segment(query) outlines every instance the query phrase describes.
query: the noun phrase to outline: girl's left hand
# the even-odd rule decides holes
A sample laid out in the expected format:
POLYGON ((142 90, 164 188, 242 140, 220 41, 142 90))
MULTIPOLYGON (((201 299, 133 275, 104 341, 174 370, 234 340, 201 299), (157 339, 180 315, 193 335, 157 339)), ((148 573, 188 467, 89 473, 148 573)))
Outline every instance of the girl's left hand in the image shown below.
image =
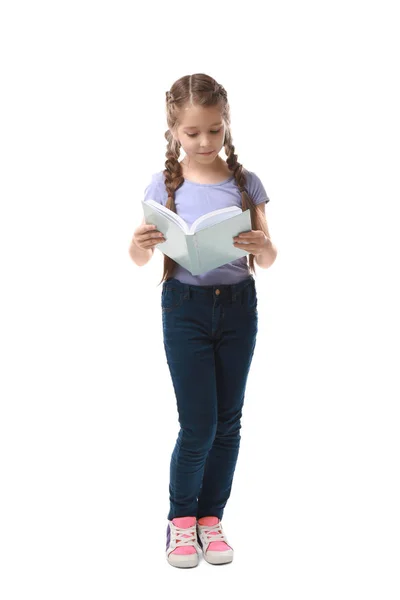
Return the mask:
POLYGON ((266 236, 264 232, 260 230, 252 230, 250 231, 241 233, 237 236, 233 238, 235 247, 242 249, 256 256, 261 254, 272 243, 270 238, 266 236), (240 243, 244 241, 249 243, 240 243))

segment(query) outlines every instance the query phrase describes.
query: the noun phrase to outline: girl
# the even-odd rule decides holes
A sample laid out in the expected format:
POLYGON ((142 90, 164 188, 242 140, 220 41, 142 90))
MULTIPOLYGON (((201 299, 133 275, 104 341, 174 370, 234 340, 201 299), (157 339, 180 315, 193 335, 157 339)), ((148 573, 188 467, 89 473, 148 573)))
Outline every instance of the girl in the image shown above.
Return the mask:
MULTIPOLYGON (((145 200, 153 199, 180 215, 188 224, 210 211, 234 205, 250 210, 252 229, 231 241, 234 245, 249 252, 249 266, 245 256, 196 277, 165 254, 161 301, 164 347, 176 397, 180 429, 170 462, 169 507, 167 531, 166 556, 169 564, 179 567, 197 566, 201 552, 209 563, 220 564, 233 561, 233 551, 223 531, 221 520, 230 493, 239 450, 241 418, 247 378, 255 347, 258 324, 257 299, 254 276, 254 262, 266 269, 275 261, 277 251, 270 238, 265 215, 265 205, 269 200, 262 183, 255 173, 245 170, 237 160, 230 127, 230 110, 225 89, 207 74, 195 74, 178 79, 166 94, 167 129, 165 136, 168 142, 164 170, 153 175, 145 191, 145 200), (223 146, 227 156, 226 162, 218 155, 223 146), (184 159, 179 161, 181 147, 185 153, 184 159)), ((165 240, 162 234, 144 221, 135 231, 130 249, 131 258, 140 266, 146 264, 153 255, 155 246, 165 240)))

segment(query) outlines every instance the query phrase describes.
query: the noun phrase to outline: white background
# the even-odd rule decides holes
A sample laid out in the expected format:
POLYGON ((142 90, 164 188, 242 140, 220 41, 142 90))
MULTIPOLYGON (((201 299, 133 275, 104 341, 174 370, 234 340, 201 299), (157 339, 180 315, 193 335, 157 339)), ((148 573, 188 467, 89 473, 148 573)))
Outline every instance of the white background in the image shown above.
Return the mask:
POLYGON ((253 595, 273 599, 399 599, 399 570, 399 275, 398 212, 399 198, 399 25, 394 2, 185 2, 145 3, 140 9, 132 2, 80 2, 4 2, 0 11, 1 109, 1 191, 0 248, 1 253, 0 590, 3 600, 18 598, 99 599, 205 597, 253 595), (165 93, 179 77, 200 72, 209 74, 226 88, 231 108, 233 141, 240 163, 259 175, 271 200, 266 209, 271 236, 279 251, 271 269, 256 269, 260 332, 247 386, 239 461, 222 525, 236 553, 233 564, 220 568, 205 563, 187 571, 169 566, 164 555, 168 508, 169 462, 179 428, 174 394, 163 347, 160 307, 162 256, 158 249, 146 267, 138 267, 127 254, 131 238, 142 218, 141 199, 152 174, 164 168, 166 145, 165 93))

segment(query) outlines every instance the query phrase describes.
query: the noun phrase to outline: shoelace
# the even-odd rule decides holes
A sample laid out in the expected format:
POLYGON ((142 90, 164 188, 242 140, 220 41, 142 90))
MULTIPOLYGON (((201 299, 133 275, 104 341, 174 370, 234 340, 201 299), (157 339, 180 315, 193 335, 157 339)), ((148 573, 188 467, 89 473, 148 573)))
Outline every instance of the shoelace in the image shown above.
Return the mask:
POLYGON ((173 538, 176 542, 176 547, 184 546, 188 545, 192 545, 193 542, 197 542, 196 524, 191 527, 187 528, 181 528, 173 524, 172 523, 171 533, 173 534, 173 538), (183 538, 181 539, 178 542, 178 538, 183 538))
POLYGON ((223 533, 222 527, 220 523, 210 526, 203 525, 198 525, 202 532, 206 533, 207 541, 209 542, 218 541, 222 541, 226 543, 226 539, 223 533))

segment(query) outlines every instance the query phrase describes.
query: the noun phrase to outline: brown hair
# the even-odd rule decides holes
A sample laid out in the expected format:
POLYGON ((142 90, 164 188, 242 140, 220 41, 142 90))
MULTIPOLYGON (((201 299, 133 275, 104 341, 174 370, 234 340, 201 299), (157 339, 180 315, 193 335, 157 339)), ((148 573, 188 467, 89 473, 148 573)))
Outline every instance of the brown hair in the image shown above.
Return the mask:
MULTIPOLYGON (((224 147, 227 157, 226 162, 234 177, 241 194, 243 211, 250 209, 252 230, 261 230, 269 237, 266 221, 263 213, 254 203, 246 191, 246 177, 242 165, 238 162, 233 143, 230 127, 230 109, 225 89, 210 76, 201 73, 185 76, 175 81, 170 90, 166 94, 166 109, 167 123, 169 128, 165 133, 165 137, 168 141, 166 154, 165 169, 163 173, 168 196, 166 207, 176 213, 175 198, 175 192, 184 182, 181 165, 178 160, 180 155, 180 143, 174 139, 171 131, 176 131, 179 124, 179 112, 187 103, 196 106, 219 106, 221 111, 221 117, 224 121, 226 126, 224 142, 224 147)), ((169 257, 164 254, 164 269, 162 278, 159 284, 171 277, 177 263, 169 257)), ((249 254, 249 270, 255 274, 255 263, 253 254, 249 254)))

